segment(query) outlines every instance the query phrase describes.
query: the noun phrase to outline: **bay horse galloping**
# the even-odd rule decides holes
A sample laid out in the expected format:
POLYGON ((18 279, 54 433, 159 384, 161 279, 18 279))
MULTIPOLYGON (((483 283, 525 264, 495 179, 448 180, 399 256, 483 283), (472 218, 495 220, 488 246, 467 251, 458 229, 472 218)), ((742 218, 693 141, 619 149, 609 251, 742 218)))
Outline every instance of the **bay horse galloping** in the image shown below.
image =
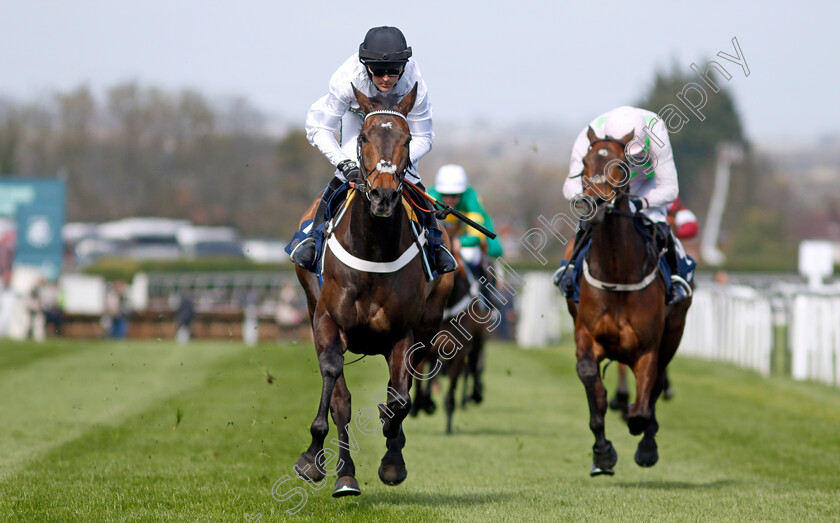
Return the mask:
MULTIPOLYGON (((307 480, 320 481, 327 475, 323 445, 330 426, 326 415, 329 411, 338 431, 339 456, 332 466, 337 477, 333 497, 360 494, 350 450, 356 444, 347 435, 351 415, 351 398, 343 372, 345 351, 363 355, 383 355, 388 363, 390 376, 386 404, 378 404, 387 449, 379 468, 380 479, 389 486, 401 483, 408 473, 401 453, 406 441, 401 425, 410 408, 409 389, 412 381, 407 364, 417 365, 424 355, 423 350, 410 350, 418 340, 427 348, 432 337, 439 329, 444 306, 452 286, 452 274, 446 274, 428 282, 423 269, 423 256, 403 202, 402 188, 409 159, 410 130, 405 117, 413 107, 417 92, 417 84, 401 101, 376 95, 372 100, 354 88, 356 99, 366 116, 358 138, 359 164, 365 179, 365 184, 356 183, 350 192, 340 219, 329 226, 322 268, 322 283, 319 287, 318 276, 297 266, 296 273, 306 295, 323 385, 317 414, 311 426, 312 441, 295 466, 296 472, 307 480)), ((303 220, 313 217, 316 201, 305 215, 303 220)))
POLYGON ((587 135, 591 145, 584 159, 583 186, 590 206, 584 220, 591 229, 591 245, 584 261, 579 303, 567 300, 575 325, 577 372, 585 388, 590 412, 590 427, 595 437, 591 475, 612 474, 618 456, 605 434, 606 391, 600 375, 600 364, 605 358, 629 365, 636 377, 636 396, 627 420, 630 433, 634 435, 644 434, 635 453, 636 464, 645 467, 653 466, 659 459, 655 438, 658 428, 655 413, 655 405, 663 387, 665 369, 677 350, 684 329, 686 313, 691 303, 690 297, 671 306, 666 305, 665 282, 659 264, 660 254, 636 221, 647 218, 630 212, 630 196, 626 191, 631 176, 624 150, 627 143, 634 138, 632 132, 620 139, 610 137, 598 138, 590 126, 587 135))
MULTIPOLYGON (((479 295, 479 282, 461 257, 461 249, 456 246, 452 251, 458 261, 458 268, 454 273, 453 286, 443 316, 444 323, 448 325, 453 320, 459 328, 451 328, 446 337, 439 338, 427 355, 422 365, 432 368, 427 374, 436 377, 443 373, 449 377, 449 383, 444 402, 446 417, 446 433, 451 435, 454 409, 456 404, 456 391, 459 380, 463 377, 463 391, 462 408, 471 400, 478 404, 483 401, 483 383, 482 378, 486 325, 487 321, 482 322, 475 318, 484 319, 497 312, 484 304, 486 299, 479 295), (472 377, 472 392, 468 391, 469 377, 472 377)), ((432 397, 432 387, 433 379, 416 379, 415 397, 412 404, 411 415, 415 416, 422 410, 431 415, 437 409, 432 397)), ((451 227, 445 227, 451 238, 455 237, 451 227)))

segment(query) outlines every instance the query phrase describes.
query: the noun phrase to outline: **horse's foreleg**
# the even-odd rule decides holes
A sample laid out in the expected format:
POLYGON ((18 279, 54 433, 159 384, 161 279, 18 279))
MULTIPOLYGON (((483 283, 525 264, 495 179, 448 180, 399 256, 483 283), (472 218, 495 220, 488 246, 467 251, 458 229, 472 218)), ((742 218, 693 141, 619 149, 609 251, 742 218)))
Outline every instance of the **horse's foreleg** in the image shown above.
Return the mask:
POLYGON ((383 433, 386 438, 386 444, 387 450, 381 461, 379 472, 380 479, 387 485, 398 485, 407 477, 407 472, 402 454, 402 450, 405 444, 405 438, 402 427, 402 423, 410 411, 411 403, 409 392, 411 381, 405 359, 414 337, 409 333, 405 338, 398 341, 393 348, 388 358, 390 377, 386 404, 380 404, 380 417, 383 423, 383 433))
POLYGON ((610 441, 606 439, 604 418, 607 406, 606 390, 600 377, 599 370, 599 364, 592 351, 593 340, 586 334, 578 333, 575 338, 578 344, 577 359, 577 373, 585 388, 589 406, 590 416, 590 428, 596 438, 593 447, 593 466, 589 475, 613 474, 613 468, 617 460, 617 455, 610 441))
POLYGON ((338 432, 339 458, 336 474, 338 478, 333 492, 333 497, 340 497, 348 495, 357 495, 361 493, 355 477, 355 468, 350 451, 358 451, 356 440, 349 437, 349 424, 351 420, 351 395, 346 385, 345 377, 342 373, 339 377, 334 388, 330 405, 330 411, 338 432))
POLYGON ((633 369, 636 380, 636 393, 635 400, 628 413, 628 427, 631 434, 638 435, 642 433, 648 425, 651 419, 651 407, 653 401, 661 390, 661 378, 658 366, 658 358, 655 352, 649 351, 641 356, 636 362, 633 369))
MULTIPOLYGON (((315 487, 317 482, 322 480, 327 473, 324 466, 323 444, 329 430, 329 422, 327 416, 336 383, 343 373, 344 357, 343 358, 344 347, 338 327, 328 315, 324 314, 318 320, 317 324, 315 342, 322 379, 322 388, 318 411, 310 429, 312 440, 310 445, 306 451, 302 453, 294 468, 297 474, 315 487)), ((323 483, 316 488, 323 488, 323 483)))

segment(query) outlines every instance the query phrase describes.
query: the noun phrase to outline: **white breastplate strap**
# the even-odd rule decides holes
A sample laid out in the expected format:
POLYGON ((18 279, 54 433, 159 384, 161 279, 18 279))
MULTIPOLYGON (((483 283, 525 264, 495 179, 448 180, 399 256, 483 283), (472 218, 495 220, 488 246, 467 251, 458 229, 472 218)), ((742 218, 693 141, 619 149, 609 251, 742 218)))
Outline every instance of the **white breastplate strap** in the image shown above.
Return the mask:
POLYGON ((458 302, 450 308, 446 308, 444 311, 442 321, 445 321, 456 316, 465 310, 470 303, 473 298, 472 294, 467 294, 458 302))
MULTIPOLYGON (((419 249, 416 243, 412 243, 410 247, 397 259, 391 262, 377 262, 360 259, 347 252, 334 235, 331 235, 327 242, 327 246, 339 260, 347 266, 358 271, 374 273, 393 273, 403 268, 417 256, 419 249)), ((426 245, 425 229, 419 236, 420 245, 426 245)))
POLYGON ((471 275, 468 268, 464 268, 472 281, 469 293, 464 296, 464 297, 451 307, 444 309, 443 320, 444 321, 455 317, 465 310, 466 310, 472 300, 478 297, 479 293, 478 282, 471 275))
POLYGON ((659 267, 658 263, 654 268, 642 281, 633 284, 611 283, 601 281, 595 278, 591 275, 587 261, 584 258, 583 265, 583 273, 587 283, 593 287, 604 290, 618 292, 629 292, 641 290, 650 285, 655 280, 659 267))

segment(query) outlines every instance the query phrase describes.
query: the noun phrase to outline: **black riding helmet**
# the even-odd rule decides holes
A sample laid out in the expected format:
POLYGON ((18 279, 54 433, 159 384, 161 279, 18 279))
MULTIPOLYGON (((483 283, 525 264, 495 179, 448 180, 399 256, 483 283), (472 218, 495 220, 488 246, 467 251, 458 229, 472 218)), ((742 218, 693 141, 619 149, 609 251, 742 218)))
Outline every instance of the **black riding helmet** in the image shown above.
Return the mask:
POLYGON ((396 27, 382 26, 371 28, 368 32, 359 47, 359 61, 367 66, 369 75, 371 69, 383 70, 394 69, 399 69, 401 74, 404 67, 412 53, 411 47, 407 46, 406 40, 402 32, 396 27))

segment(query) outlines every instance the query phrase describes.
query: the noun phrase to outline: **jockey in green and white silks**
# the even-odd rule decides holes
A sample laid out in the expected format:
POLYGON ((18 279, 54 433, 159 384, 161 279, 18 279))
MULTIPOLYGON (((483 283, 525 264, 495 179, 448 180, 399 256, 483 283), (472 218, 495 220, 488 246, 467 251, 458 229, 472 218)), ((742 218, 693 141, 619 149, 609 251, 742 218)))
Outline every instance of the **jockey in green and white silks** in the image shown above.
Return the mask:
MULTIPOLYGON (((435 199, 443 201, 479 224, 494 232, 492 219, 483 207, 481 198, 473 187, 469 186, 466 173, 462 166, 453 164, 441 166, 437 174, 435 184, 428 192, 435 199), (458 197, 453 199, 454 206, 446 200, 451 197, 458 197)), ((462 248, 480 247, 483 243, 487 243, 487 255, 493 258, 502 257, 503 251, 498 238, 490 239, 471 227, 465 225, 465 232, 459 237, 462 248)), ((446 223, 455 223, 459 221, 453 214, 446 217, 446 223)))
MULTIPOLYGON (((687 256, 682 246, 666 223, 669 205, 678 198, 679 188, 675 163, 667 129, 661 118, 654 112, 629 106, 622 106, 600 115, 581 131, 574 144, 570 161, 569 174, 563 188, 565 198, 571 200, 584 191, 580 174, 583 170, 583 159, 589 150, 590 142, 586 134, 590 126, 599 138, 609 137, 619 139, 633 131, 634 137, 625 149, 631 173, 631 177, 627 190, 632 195, 631 206, 634 212, 640 212, 653 222, 655 227, 662 229, 662 235, 667 238, 667 260, 671 268, 672 280, 671 291, 667 299, 669 303, 675 303, 692 294, 688 283, 693 277, 694 261, 687 256)), ((572 270, 565 270, 563 274, 563 281, 555 281, 568 295, 572 270)))

